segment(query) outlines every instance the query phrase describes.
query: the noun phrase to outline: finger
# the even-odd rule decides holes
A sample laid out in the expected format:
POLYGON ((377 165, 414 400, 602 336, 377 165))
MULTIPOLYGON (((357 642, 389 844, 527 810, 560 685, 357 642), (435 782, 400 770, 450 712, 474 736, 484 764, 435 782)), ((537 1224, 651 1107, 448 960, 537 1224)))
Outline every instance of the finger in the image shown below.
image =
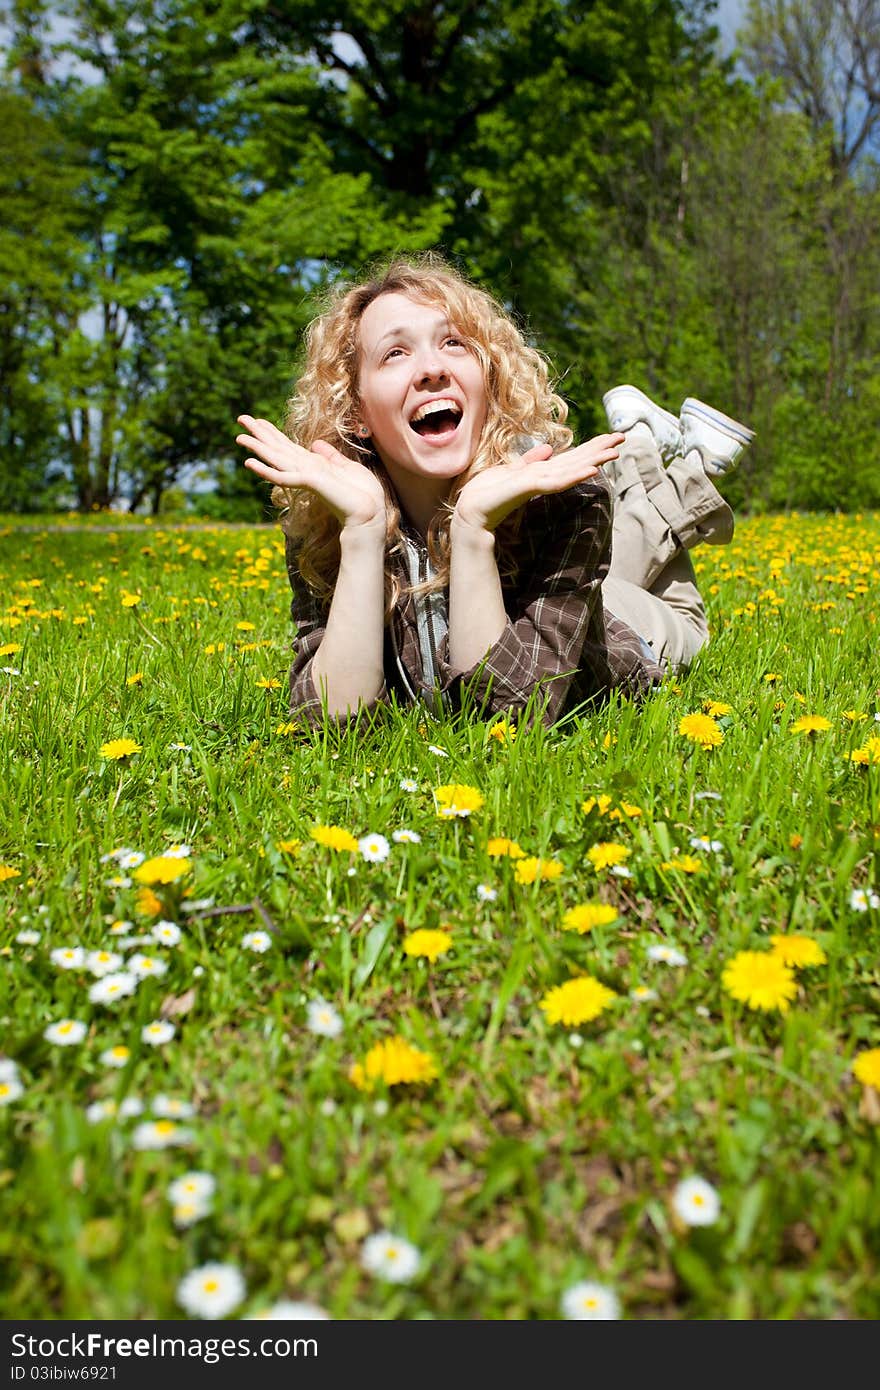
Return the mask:
POLYGON ((520 457, 520 462, 526 463, 542 461, 545 461, 551 457, 553 452, 552 446, 547 443, 540 443, 533 446, 520 457))

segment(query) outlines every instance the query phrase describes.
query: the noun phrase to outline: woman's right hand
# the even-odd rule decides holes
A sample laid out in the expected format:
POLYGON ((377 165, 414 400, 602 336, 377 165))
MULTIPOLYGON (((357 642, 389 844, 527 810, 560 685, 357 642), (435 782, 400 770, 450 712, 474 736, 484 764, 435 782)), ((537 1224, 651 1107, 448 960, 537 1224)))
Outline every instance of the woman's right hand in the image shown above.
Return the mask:
POLYGON ((386 522, 386 497, 381 481, 369 468, 346 457, 326 441, 316 440, 309 450, 297 445, 269 421, 242 415, 236 418, 246 432, 236 437, 236 443, 258 455, 245 459, 245 466, 262 478, 280 487, 308 489, 316 494, 338 520, 342 528, 381 528, 383 535, 386 522))

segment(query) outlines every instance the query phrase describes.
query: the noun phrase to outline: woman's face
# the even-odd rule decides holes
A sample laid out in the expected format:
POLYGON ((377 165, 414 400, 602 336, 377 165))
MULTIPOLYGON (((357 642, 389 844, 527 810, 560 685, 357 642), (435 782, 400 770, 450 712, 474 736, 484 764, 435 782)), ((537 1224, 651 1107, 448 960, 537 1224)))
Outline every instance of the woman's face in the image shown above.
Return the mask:
POLYGON ((362 421, 372 437, 373 445, 401 496, 412 494, 417 478, 434 485, 422 490, 444 495, 450 481, 464 472, 475 456, 486 416, 487 399, 481 363, 458 336, 444 309, 399 293, 386 293, 373 300, 361 317, 359 389, 362 421))

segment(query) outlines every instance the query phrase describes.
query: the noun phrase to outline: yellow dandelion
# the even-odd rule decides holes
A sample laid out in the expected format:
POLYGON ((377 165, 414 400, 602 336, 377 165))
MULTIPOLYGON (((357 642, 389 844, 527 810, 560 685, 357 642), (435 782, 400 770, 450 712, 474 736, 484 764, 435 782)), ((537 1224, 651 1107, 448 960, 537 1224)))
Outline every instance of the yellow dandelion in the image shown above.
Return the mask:
POLYGON ((771 685, 777 683, 781 678, 780 673, 766 673, 763 678, 764 682, 771 685))
POLYGON ((780 957, 770 952, 741 951, 726 963, 722 972, 722 984, 726 991, 734 998, 754 1010, 787 1012, 797 992, 797 982, 792 970, 780 957))
POLYGON ((793 735, 800 734, 810 735, 829 730, 832 726, 828 719, 820 715, 803 715, 794 721, 788 731, 793 735))
POLYGON ((296 722, 286 722, 278 725, 275 729, 274 734, 284 736, 289 735, 295 732, 299 727, 296 722))
POLYGON ((515 868, 515 881, 520 884, 531 884, 542 881, 552 881, 559 878, 563 872, 564 868, 563 864, 556 860, 547 860, 535 857, 525 857, 517 860, 515 868))
POLYGON ((358 841, 350 832, 338 826, 316 825, 311 828, 309 836, 319 844, 338 852, 346 851, 351 852, 358 852, 358 841))
POLYGON ((426 958, 432 963, 451 948, 453 939, 449 933, 443 930, 418 929, 407 935, 403 943, 403 950, 406 955, 416 958, 426 958))
POLYGON ((15 643, 8 643, 0 646, 0 657, 5 657, 13 655, 22 649, 21 644, 15 643))
POLYGON ((540 1002, 548 1023, 562 1023, 567 1026, 576 1026, 596 1018, 618 997, 615 992, 590 976, 576 977, 549 991, 540 1002))
POLYGON ((793 934, 775 934, 771 936, 772 953, 790 967, 797 968, 827 964, 827 956, 820 944, 806 935, 793 934))
POLYGON ((561 925, 563 930, 576 932, 583 934, 588 932, 599 926, 609 925, 618 919, 619 914, 616 908, 611 905, 596 901, 576 906, 566 911, 563 916, 561 925))
POLYGON ((301 847, 301 840, 295 839, 285 839, 276 841, 276 847, 279 852, 292 855, 296 855, 301 847))
POLYGON ((464 784, 443 784, 433 791, 437 815, 441 818, 448 819, 456 817, 466 817, 483 806, 484 798, 477 788, 464 784))
POLYGON ((789 845, 792 850, 796 850, 800 849, 803 843, 803 836, 797 832, 792 832, 789 838, 789 845))
POLYGON ((431 1082, 439 1075, 434 1056, 413 1046, 400 1036, 394 1036, 375 1045, 367 1053, 363 1062, 354 1064, 349 1071, 349 1078, 357 1088, 363 1091, 371 1091, 378 1081, 389 1087, 401 1084, 419 1084, 431 1082))
POLYGON ((236 630, 243 631, 254 631, 256 626, 253 622, 247 621, 240 621, 235 624, 236 630))
POLYGON ((682 854, 662 862, 661 867, 666 870, 677 870, 684 873, 693 874, 703 872, 703 863, 696 857, 689 854, 682 854))
POLYGON ((854 709, 844 710, 842 716, 846 720, 852 723, 864 721, 868 718, 867 714, 854 709))
POLYGON ((608 816, 609 820, 616 821, 622 821, 626 818, 638 818, 643 814, 642 809, 636 805, 622 800, 619 805, 609 811, 608 816))
POLYGON ((723 702, 709 699, 704 702, 702 708, 704 713, 713 718, 718 718, 733 713, 733 708, 730 704, 723 702))
POLYGON ((0 864, 0 882, 4 882, 20 876, 20 871, 8 865, 0 864))
POLYGON ((491 857, 502 857, 506 856, 516 859, 525 857, 525 852, 517 842, 503 837, 495 837, 488 840, 486 847, 486 852, 491 857))
POLYGON ((100 747, 99 752, 102 757, 112 760, 120 760, 142 751, 142 747, 132 740, 127 738, 122 738, 108 741, 100 747))
POLYGON ((256 687, 271 690, 277 689, 281 687, 281 681, 274 678, 261 678, 256 681, 256 687))
POLYGON ((863 765, 880 764, 880 736, 871 736, 863 746, 853 751, 849 756, 850 760, 863 765))
POLYGON ((502 719, 497 721, 487 730, 487 738, 495 740, 501 744, 511 743, 515 741, 517 731, 516 726, 511 724, 506 720, 502 719))
POLYGON ((164 907, 160 898, 148 887, 144 886, 137 891, 135 901, 136 910, 143 916, 158 916, 163 913, 164 907))
POLYGON ((188 858, 164 855, 160 855, 147 860, 134 870, 133 876, 139 882, 146 885, 163 884, 169 884, 174 882, 185 875, 191 869, 191 862, 188 858))
POLYGON ((880 1046, 859 1053, 854 1062, 852 1068, 853 1074, 863 1085, 869 1086, 880 1092, 880 1046))
POLYGON ((144 677, 144 672, 136 672, 126 679, 126 683, 127 687, 131 687, 142 684, 144 677))
POLYGON ((714 718, 706 714, 698 713, 692 713, 681 718, 678 728, 679 733, 707 750, 719 746, 723 742, 724 734, 714 718))
POLYGON ((121 605, 125 608, 133 608, 140 604, 142 597, 140 594, 125 592, 121 600, 121 605))
POLYGON ((581 809, 584 814, 589 814, 595 810, 600 816, 604 816, 610 809, 612 805, 612 799, 610 795, 602 793, 595 796, 591 796, 581 803, 581 809))
POLYGON ((627 847, 614 842, 598 842, 590 847, 586 855, 595 870, 599 871, 606 868, 625 863, 631 854, 631 850, 627 847))

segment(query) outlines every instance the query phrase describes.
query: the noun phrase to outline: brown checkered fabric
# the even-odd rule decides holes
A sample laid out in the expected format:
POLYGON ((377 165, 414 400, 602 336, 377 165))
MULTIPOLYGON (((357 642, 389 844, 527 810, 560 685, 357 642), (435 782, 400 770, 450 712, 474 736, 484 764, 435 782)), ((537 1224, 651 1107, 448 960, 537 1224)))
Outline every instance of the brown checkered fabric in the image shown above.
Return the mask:
MULTIPOLYGON (((409 595, 393 614, 385 643, 385 685, 367 711, 396 697, 399 702, 423 701, 429 710, 457 709, 465 698, 478 718, 519 713, 533 694, 546 701, 541 716, 547 726, 583 702, 597 703, 614 688, 638 698, 662 678, 663 672, 633 630, 603 609, 601 586, 610 565, 613 503, 605 476, 600 474, 564 492, 534 499, 526 506, 516 548, 516 574, 501 582, 508 623, 481 663, 464 673, 449 665, 447 635, 435 640, 439 624, 425 622, 425 598, 409 595)), ((293 595, 290 614, 296 626, 295 657, 290 674, 291 715, 316 725, 323 721, 322 706, 311 680, 311 662, 323 638, 325 615, 298 573, 295 546, 288 540, 287 561, 293 595)), ((405 554, 394 553, 388 558, 405 586, 411 580, 405 554)), ((425 547, 412 533, 406 544, 425 547)), ((445 595, 438 606, 445 611, 445 595)))

